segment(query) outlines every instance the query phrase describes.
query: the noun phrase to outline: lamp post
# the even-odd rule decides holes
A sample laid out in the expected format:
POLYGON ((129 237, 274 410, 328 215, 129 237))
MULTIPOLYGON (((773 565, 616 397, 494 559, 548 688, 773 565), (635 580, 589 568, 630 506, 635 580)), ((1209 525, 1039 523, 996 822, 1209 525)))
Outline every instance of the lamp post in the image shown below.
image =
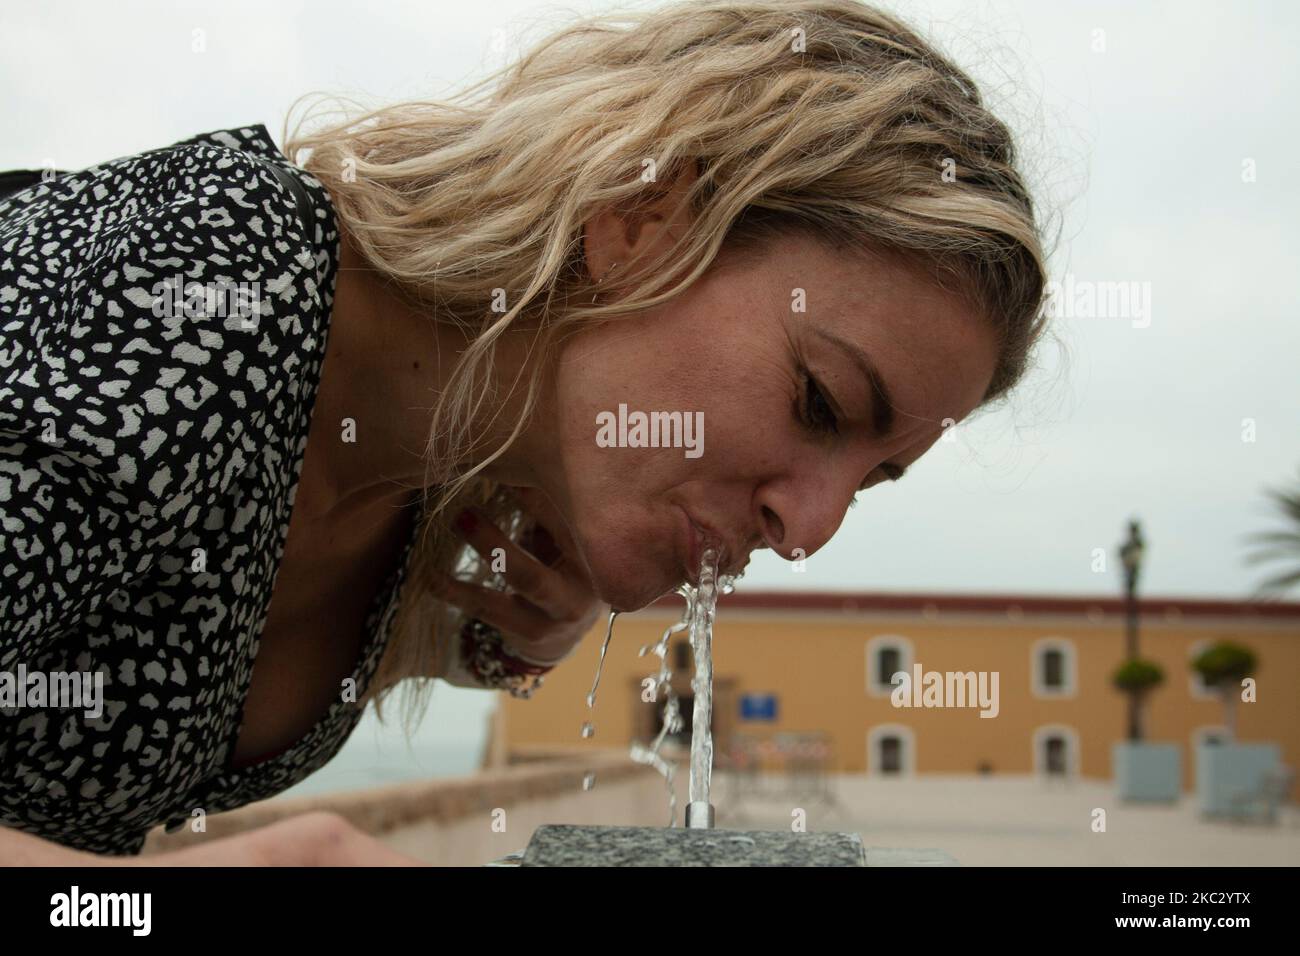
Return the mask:
MULTIPOLYGON (((1135 661, 1138 657, 1138 612, 1136 594, 1138 580, 1145 549, 1145 545, 1138 520, 1130 520, 1127 540, 1120 545, 1120 553, 1124 574, 1126 605, 1126 649, 1128 661, 1135 661)), ((1138 698, 1137 694, 1129 694, 1128 737, 1131 742, 1141 740, 1138 698)))

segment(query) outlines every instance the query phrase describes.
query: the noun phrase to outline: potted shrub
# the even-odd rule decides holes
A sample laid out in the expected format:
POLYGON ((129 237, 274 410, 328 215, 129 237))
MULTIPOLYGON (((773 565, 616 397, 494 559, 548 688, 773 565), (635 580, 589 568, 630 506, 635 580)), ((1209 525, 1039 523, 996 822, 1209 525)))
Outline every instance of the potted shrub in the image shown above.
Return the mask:
POLYGON ((1139 717, 1136 725, 1130 728, 1130 739, 1114 743, 1112 750, 1113 773, 1120 798, 1131 801, 1177 801, 1181 792, 1181 764, 1178 744, 1143 742, 1140 726, 1149 694, 1163 682, 1163 671, 1156 663, 1142 659, 1124 661, 1112 678, 1115 687, 1131 697, 1132 706, 1139 717))
POLYGON ((1207 649, 1191 662, 1193 669, 1197 671, 1205 685, 1219 695, 1224 707, 1224 724, 1230 741, 1236 741, 1236 704, 1240 694, 1242 681, 1254 673, 1257 663, 1254 652, 1240 645, 1226 641, 1221 641, 1207 649))
POLYGON ((1191 663, 1206 685, 1216 691, 1222 699, 1227 740, 1221 743, 1203 743, 1196 750, 1196 786, 1201 812, 1208 816, 1232 816, 1243 801, 1260 792, 1268 775, 1281 763, 1280 746, 1275 743, 1240 743, 1236 741, 1237 706, 1244 679, 1254 673, 1258 662, 1255 655, 1249 648, 1227 641, 1220 641, 1201 654, 1191 663))

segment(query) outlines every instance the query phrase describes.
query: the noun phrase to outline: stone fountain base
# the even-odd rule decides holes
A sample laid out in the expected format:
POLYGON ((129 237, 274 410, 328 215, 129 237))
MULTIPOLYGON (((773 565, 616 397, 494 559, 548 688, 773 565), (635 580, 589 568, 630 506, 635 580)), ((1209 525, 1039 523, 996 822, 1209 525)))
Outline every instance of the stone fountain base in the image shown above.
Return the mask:
POLYGON ((828 832, 739 831, 720 829, 554 825, 538 826, 525 852, 497 862, 501 865, 568 867, 579 866, 851 866, 956 866, 956 860, 939 850, 866 849, 857 834, 828 832))

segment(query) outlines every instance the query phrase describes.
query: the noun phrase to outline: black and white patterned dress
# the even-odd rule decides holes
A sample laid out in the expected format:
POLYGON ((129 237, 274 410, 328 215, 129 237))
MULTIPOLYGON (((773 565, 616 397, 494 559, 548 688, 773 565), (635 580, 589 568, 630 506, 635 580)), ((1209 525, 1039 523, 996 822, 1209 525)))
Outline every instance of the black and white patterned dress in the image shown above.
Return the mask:
MULTIPOLYGON (((0 672, 102 674, 103 713, 28 701, 0 709, 0 823, 80 849, 113 854, 137 854, 150 827, 232 808, 276 794, 323 766, 345 742, 362 711, 341 698, 306 736, 278 756, 239 770, 231 765, 252 669, 286 537, 328 335, 339 250, 337 218, 322 184, 284 159, 263 125, 211 133, 64 175, 0 201, 0 672), (159 282, 260 288, 257 312, 160 308, 159 282), (299 180, 310 201, 305 211, 273 164, 299 180)), ((365 644, 354 675, 359 699, 385 649, 414 536, 370 607, 365 644)))

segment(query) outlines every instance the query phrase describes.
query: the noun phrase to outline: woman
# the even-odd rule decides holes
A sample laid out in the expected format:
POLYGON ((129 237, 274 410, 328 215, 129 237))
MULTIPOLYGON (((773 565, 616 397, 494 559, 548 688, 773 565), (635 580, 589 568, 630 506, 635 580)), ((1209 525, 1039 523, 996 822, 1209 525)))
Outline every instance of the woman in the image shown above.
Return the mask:
MULTIPOLYGON (((58 862, 137 853, 147 831, 272 796, 326 763, 347 737, 364 707, 405 682, 417 709, 433 677, 526 694, 573 649, 604 607, 633 611, 695 576, 706 542, 720 546, 723 570, 738 571, 760 546, 791 559, 813 555, 834 533, 858 491, 900 476, 949 427, 1014 386, 1042 329, 1043 254, 1007 128, 986 110, 970 80, 899 21, 851 0, 718 2, 583 22, 557 33, 461 104, 402 103, 288 138, 285 160, 260 126, 214 133, 38 184, 0 204, 0 581, 0 669, 103 678, 102 714, 56 702, 8 708, 0 726, 0 856, 58 862), (639 414, 663 427, 652 436, 625 424, 639 414)), ((313 816, 157 858, 161 862, 405 862, 332 817, 313 816)))

